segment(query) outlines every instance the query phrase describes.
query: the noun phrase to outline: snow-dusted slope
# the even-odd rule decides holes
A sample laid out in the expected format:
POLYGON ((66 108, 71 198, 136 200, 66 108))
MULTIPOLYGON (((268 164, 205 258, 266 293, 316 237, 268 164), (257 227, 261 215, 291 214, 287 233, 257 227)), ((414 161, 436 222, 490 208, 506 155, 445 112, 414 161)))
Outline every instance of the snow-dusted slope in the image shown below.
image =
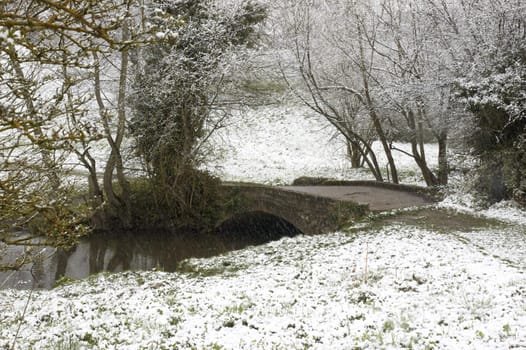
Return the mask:
MULTIPOLYGON (((526 281, 524 260, 517 266, 487 254, 468 241, 451 234, 439 234, 414 227, 393 225, 370 231, 289 238, 210 259, 196 259, 186 262, 186 273, 134 272, 99 276, 49 291, 38 291, 33 294, 19 336, 20 348, 51 349, 70 348, 119 349, 306 349, 502 349, 526 347, 526 281)), ((14 337, 28 292, 0 291, 0 346, 8 346, 14 337)))

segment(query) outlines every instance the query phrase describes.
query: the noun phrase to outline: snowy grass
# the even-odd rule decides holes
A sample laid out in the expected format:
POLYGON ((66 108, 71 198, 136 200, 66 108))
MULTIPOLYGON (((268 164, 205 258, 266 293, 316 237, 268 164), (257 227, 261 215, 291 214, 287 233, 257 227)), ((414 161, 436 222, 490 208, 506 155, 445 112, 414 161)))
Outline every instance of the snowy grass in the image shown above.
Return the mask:
POLYGON ((471 235, 493 235, 486 231, 458 234, 439 234, 415 226, 387 225, 379 229, 367 229, 368 223, 355 230, 319 236, 297 236, 207 259, 192 259, 186 262, 187 272, 176 273, 150 272, 129 272, 111 275, 105 274, 58 287, 51 291, 34 291, 26 317, 20 318, 28 291, 0 291, 0 346, 9 347, 18 324, 22 322, 19 345, 22 349, 55 349, 66 344, 66 348, 125 349, 345 349, 385 348, 442 349, 501 349, 526 347, 526 282, 524 256, 493 257, 490 245, 484 248, 464 237, 471 235))
MULTIPOLYGON (((339 136, 326 120, 306 108, 291 105, 287 107, 268 107, 245 111, 233 118, 227 128, 221 129, 214 135, 212 140, 217 157, 215 161, 209 163, 206 167, 226 181, 235 181, 256 182, 270 184, 289 184, 296 178, 306 175, 310 176, 352 180, 374 179, 366 169, 352 169, 346 154, 346 147, 343 137, 339 136)), ((395 152, 403 181, 414 184, 425 184, 414 161, 402 152, 395 152)), ((430 166, 437 166, 437 145, 426 145, 430 166)), ((379 156, 378 161, 382 169, 386 169, 387 162, 379 143, 374 143, 373 147, 379 156)), ((396 144, 395 146, 406 151, 410 151, 409 144, 396 144)))
MULTIPOLYGON (((469 197, 456 194, 429 211, 406 210, 375 216, 346 230, 321 236, 296 236, 212 258, 186 260, 178 273, 154 271, 96 275, 84 280, 64 283, 50 291, 34 291, 24 312, 30 291, 0 290, 0 349, 10 349, 20 326, 16 344, 18 349, 526 349, 526 214, 508 203, 475 213, 469 197)), ((207 166, 226 180, 247 181, 273 184, 288 183, 302 175, 351 179, 368 178, 368 174, 348 168, 343 141, 336 137, 323 121, 301 109, 266 108, 253 115, 233 120, 230 128, 221 130, 213 139, 221 157, 207 166)), ((405 183, 421 183, 416 166, 407 159, 400 159, 405 183)), ((431 144, 430 153, 437 149, 431 144)))
POLYGON ((441 207, 446 208, 453 209, 460 212, 471 213, 471 214, 489 218, 493 218, 510 223, 515 223, 521 225, 526 225, 526 211, 522 209, 513 201, 505 201, 497 203, 487 208, 481 208, 473 197, 472 195, 464 193, 454 193, 447 196, 440 204, 441 207))

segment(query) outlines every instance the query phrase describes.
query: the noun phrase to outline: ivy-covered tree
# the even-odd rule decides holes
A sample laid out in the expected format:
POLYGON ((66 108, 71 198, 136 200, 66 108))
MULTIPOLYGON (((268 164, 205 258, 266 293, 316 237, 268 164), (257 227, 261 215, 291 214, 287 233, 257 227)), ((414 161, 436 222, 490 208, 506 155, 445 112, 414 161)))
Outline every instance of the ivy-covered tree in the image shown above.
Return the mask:
POLYGON ((465 39, 465 46, 472 56, 471 65, 459 79, 459 96, 473 114, 476 127, 470 135, 470 144, 475 154, 480 160, 479 176, 476 186, 491 202, 513 198, 526 205, 526 146, 524 141, 526 136, 526 10, 523 5, 513 2, 497 4, 482 2, 472 12, 472 18, 466 19, 467 24, 482 26, 486 30, 473 36, 472 40, 465 39))
POLYGON ((132 117, 130 121, 130 131, 135 143, 136 151, 143 159, 155 189, 155 196, 158 206, 178 216, 182 215, 199 216, 195 208, 199 201, 199 191, 205 191, 204 187, 195 184, 207 177, 196 171, 203 156, 203 146, 212 132, 219 127, 228 114, 223 92, 232 86, 231 76, 248 48, 256 43, 257 37, 256 25, 265 18, 265 9, 253 1, 243 1, 225 6, 220 1, 201 0, 163 1, 163 13, 154 12, 148 20, 155 26, 167 13, 177 19, 161 41, 144 47, 138 56, 133 91, 129 101, 132 109, 132 117))

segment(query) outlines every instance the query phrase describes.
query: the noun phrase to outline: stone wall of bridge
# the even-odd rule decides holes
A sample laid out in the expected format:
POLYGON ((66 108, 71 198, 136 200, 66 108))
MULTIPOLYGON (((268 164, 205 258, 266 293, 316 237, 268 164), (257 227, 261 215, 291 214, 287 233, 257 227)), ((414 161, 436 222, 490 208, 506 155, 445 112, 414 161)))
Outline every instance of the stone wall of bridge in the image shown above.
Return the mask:
POLYGON ((222 189, 225 206, 223 221, 237 215, 249 212, 263 212, 280 217, 292 224, 305 234, 317 234, 335 231, 355 220, 365 215, 368 211, 368 206, 345 201, 341 201, 328 198, 290 191, 278 187, 244 184, 223 184, 222 189))

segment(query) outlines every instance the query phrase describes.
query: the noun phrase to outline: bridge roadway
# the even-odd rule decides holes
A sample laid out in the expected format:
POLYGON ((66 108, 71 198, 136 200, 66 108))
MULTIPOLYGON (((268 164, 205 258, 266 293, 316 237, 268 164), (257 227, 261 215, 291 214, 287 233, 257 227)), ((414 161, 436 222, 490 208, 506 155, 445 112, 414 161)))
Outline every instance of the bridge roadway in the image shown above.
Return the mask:
POLYGON ((368 205, 370 211, 383 211, 425 205, 431 203, 430 199, 417 193, 405 191, 400 189, 394 189, 375 186, 359 185, 331 186, 323 185, 317 185, 315 186, 279 186, 283 190, 308 194, 319 197, 323 197, 346 202, 350 201, 359 204, 368 205))
POLYGON ((375 212, 410 207, 417 207, 432 203, 432 199, 422 188, 365 181, 355 181, 353 182, 313 185, 271 186, 237 183, 226 183, 222 186, 225 206, 222 221, 234 216, 252 212, 262 212, 280 217, 292 224, 306 234, 314 234, 334 231, 362 217, 371 211, 375 212))

